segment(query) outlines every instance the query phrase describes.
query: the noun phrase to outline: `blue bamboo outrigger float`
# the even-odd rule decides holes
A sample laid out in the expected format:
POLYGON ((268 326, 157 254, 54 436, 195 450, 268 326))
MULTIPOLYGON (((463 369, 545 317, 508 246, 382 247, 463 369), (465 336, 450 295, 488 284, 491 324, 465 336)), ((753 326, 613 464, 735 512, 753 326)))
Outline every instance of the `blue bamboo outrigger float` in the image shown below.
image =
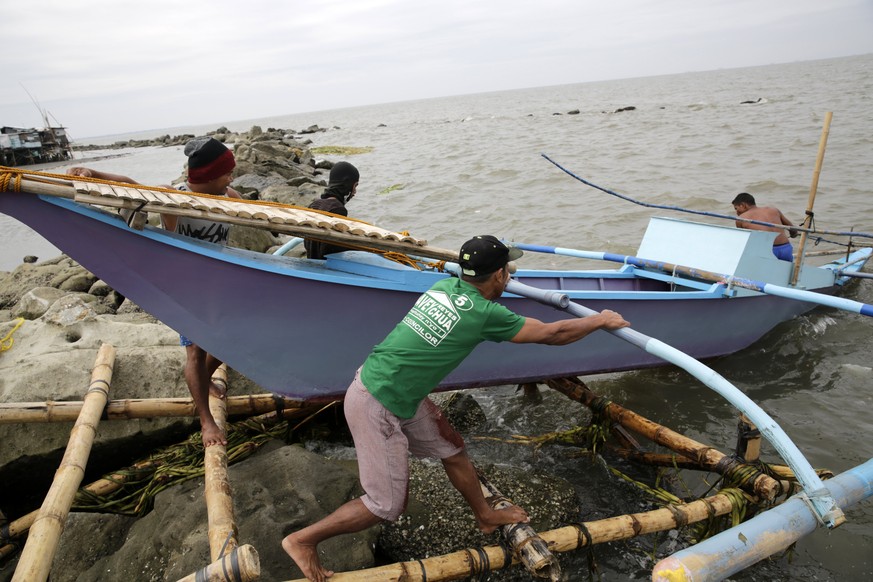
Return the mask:
MULTIPOLYGON (((340 217, 289 207, 219 199, 150 188, 68 181, 62 177, 1 168, 0 211, 27 224, 126 297, 266 389, 282 395, 311 400, 341 398, 356 368, 422 292, 450 273, 457 254, 413 238, 340 217), (120 218, 117 209, 193 216, 405 254, 410 258, 402 264, 368 251, 346 251, 320 261, 250 252, 198 241, 120 218)), ((589 337, 564 347, 485 343, 438 387, 444 390, 517 383, 675 364, 681 367, 732 403, 754 423, 794 471, 805 491, 787 509, 833 529, 845 520, 842 508, 870 496, 870 462, 826 486, 780 426, 737 388, 699 360, 733 353, 750 345, 780 323, 823 305, 871 316, 871 306, 836 297, 840 289, 868 261, 872 249, 863 247, 823 266, 803 265, 795 275, 791 263, 777 260, 770 251, 775 233, 658 217, 652 219, 635 257, 517 243, 521 249, 621 262, 620 268, 599 270, 518 270, 501 302, 520 314, 550 321, 563 317, 562 310, 579 317, 608 308, 620 312, 634 327, 589 337)), ((696 561, 677 555, 659 565, 655 574, 669 580, 715 579, 725 571, 711 564, 720 558, 700 559, 708 547, 740 554, 742 549, 720 537, 689 549, 696 561)), ((804 535, 806 526, 788 525, 793 535, 804 535)), ((745 564, 749 559, 729 558, 730 563, 745 564)), ((761 520, 766 530, 776 517, 761 520)))

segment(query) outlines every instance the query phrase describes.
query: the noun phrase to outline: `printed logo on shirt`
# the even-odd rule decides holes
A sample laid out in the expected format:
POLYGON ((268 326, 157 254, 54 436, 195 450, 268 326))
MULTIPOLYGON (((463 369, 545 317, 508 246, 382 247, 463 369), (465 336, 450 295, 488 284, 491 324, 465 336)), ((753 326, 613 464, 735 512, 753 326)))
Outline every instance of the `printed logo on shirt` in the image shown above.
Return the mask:
POLYGON ((454 294, 450 296, 454 305, 458 310, 465 311, 469 311, 473 306, 473 301, 466 295, 462 295, 454 294))
MULTIPOLYGON (((456 309, 457 296, 450 297, 444 292, 431 290, 422 295, 404 319, 403 323, 409 327, 432 346, 437 346, 452 330, 460 320, 460 316, 456 309)), ((470 308, 466 305, 465 310, 470 308)))

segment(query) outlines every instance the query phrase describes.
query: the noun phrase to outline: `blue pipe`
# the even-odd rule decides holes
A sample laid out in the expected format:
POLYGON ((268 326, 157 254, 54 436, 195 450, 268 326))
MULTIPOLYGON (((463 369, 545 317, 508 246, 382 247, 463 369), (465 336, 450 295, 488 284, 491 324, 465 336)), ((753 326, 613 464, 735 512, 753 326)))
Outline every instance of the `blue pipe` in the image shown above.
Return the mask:
MULTIPOLYGON (((586 251, 539 245, 511 242, 512 246, 528 251, 629 264, 641 268, 650 268, 672 273, 676 268, 684 270, 691 276, 723 283, 768 294, 827 306, 873 317, 873 305, 867 304, 844 298, 821 294, 809 291, 775 285, 768 283, 725 274, 715 273, 689 267, 670 265, 664 262, 611 253, 586 251)), ((839 276, 846 276, 844 272, 839 276)))
MULTIPOLYGON (((794 496, 781 505, 764 512, 745 522, 659 561, 653 569, 652 578, 654 582, 706 581, 722 580, 769 556, 782 551, 802 537, 814 531, 818 524, 815 518, 808 509, 807 501, 803 493, 794 496)), ((825 487, 841 509, 845 509, 873 495, 873 458, 864 463, 825 482, 825 487)))
MULTIPOLYGON (((795 444, 771 417, 741 391, 712 369, 670 345, 628 328, 606 331, 652 354, 685 370, 726 399, 735 407, 746 415, 777 450, 794 472, 809 497, 815 512, 830 529, 836 527, 846 520, 843 513, 825 488, 820 478, 795 444)), ((588 308, 567 300, 565 308, 563 299, 556 293, 546 298, 549 303, 578 317, 586 317, 598 313, 588 308)), ((542 291, 511 279, 506 287, 506 291, 520 296, 538 300, 544 300, 542 291)))
POLYGON ((280 256, 286 254, 290 250, 294 248, 304 241, 304 239, 299 237, 294 237, 283 245, 278 249, 271 254, 280 256))

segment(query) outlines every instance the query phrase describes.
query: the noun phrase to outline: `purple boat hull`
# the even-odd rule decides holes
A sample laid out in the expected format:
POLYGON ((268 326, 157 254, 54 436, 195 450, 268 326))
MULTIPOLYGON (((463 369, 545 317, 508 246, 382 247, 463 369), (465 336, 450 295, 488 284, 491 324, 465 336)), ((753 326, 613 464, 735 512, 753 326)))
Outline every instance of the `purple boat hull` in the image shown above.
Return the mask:
MULTIPOLYGON (((367 354, 401 319, 421 293, 447 274, 415 271, 364 253, 343 253, 323 262, 266 255, 199 242, 157 229, 132 230, 118 216, 66 200, 24 194, 0 193, 0 211, 25 223, 126 297, 269 391, 303 399, 332 398, 342 395, 367 354)), ((612 309, 622 314, 638 331, 661 340, 699 359, 729 354, 749 346, 776 325, 814 308, 813 304, 765 295, 735 298, 724 297, 718 285, 688 283, 676 290, 676 279, 667 282, 630 271, 518 271, 518 280, 535 287, 559 286, 573 300, 595 310, 612 309)), ((485 342, 470 357, 441 383, 440 390, 518 383, 556 377, 600 373, 664 365, 663 361, 609 334, 596 333, 578 342, 562 347, 485 342)), ((564 312, 523 298, 505 295, 500 301, 519 314, 547 321, 568 317, 564 312)), ((830 294, 836 287, 816 290, 830 294)))

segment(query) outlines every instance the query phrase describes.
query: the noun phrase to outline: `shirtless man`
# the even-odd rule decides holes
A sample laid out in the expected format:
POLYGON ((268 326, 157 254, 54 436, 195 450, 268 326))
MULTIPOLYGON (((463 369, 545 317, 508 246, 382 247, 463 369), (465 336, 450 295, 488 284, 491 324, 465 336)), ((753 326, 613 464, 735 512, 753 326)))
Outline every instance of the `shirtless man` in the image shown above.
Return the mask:
POLYGON ((465 450, 464 442, 427 395, 483 341, 563 345, 572 343, 599 329, 618 329, 630 325, 618 313, 608 310, 580 319, 564 319, 548 323, 514 313, 494 300, 501 296, 510 278, 509 262, 521 256, 521 250, 508 248, 493 236, 485 235, 468 240, 460 249, 461 277, 444 278, 433 285, 379 345, 373 348, 348 389, 344 403, 345 417, 354 438, 363 496, 347 502, 325 518, 284 538, 281 545, 311 582, 323 582, 334 573, 321 565, 317 550, 318 543, 338 535, 360 531, 384 521, 395 521, 406 508, 408 489, 408 454, 440 459, 451 482, 470 505, 479 529, 487 534, 502 525, 529 521, 526 510, 514 505, 498 510, 492 509, 483 496, 476 471, 465 450))
MULTIPOLYGON (((187 181, 174 187, 179 190, 241 199, 240 193, 230 187, 235 160, 232 152, 221 142, 213 138, 200 137, 193 139, 186 144, 184 152, 188 159, 187 181)), ((226 398, 226 387, 218 386, 210 380, 212 375, 222 362, 185 337, 180 335, 180 345, 186 348, 185 380, 201 422, 202 441, 205 447, 217 444, 227 445, 227 440, 210 413, 208 398, 210 393, 219 398, 226 398)), ((227 243, 229 228, 227 224, 205 220, 161 214, 162 228, 198 239, 221 244, 227 243)), ((72 167, 66 174, 134 184, 139 183, 128 177, 83 167, 72 167)))
MULTIPOLYGON (((739 193, 732 202, 738 216, 742 218, 775 224, 781 224, 791 227, 795 225, 785 217, 783 213, 774 207, 757 207, 754 198, 750 193, 739 193)), ((785 233, 785 229, 741 221, 736 221, 736 227, 754 230, 772 231, 778 233, 773 243, 773 253, 778 259, 790 262, 793 260, 793 249, 785 233)), ((789 227, 788 231, 791 238, 797 237, 798 231, 789 227)))

